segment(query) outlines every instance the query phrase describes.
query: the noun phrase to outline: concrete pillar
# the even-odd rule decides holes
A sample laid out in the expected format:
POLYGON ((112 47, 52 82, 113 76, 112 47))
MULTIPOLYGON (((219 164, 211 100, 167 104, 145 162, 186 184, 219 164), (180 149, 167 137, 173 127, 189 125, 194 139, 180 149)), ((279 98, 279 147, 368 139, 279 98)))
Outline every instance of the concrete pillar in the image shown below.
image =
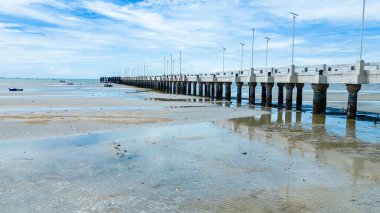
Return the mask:
POLYGON ((196 85, 197 87, 197 82, 195 82, 197 81, 193 82, 193 96, 197 96, 197 92, 196 85))
POLYGON ((266 86, 266 106, 268 107, 272 107, 272 89, 274 85, 274 83, 266 83, 265 88, 266 86))
POLYGON ((237 87, 237 103, 241 103, 242 97, 242 90, 243 82, 238 82, 236 83, 237 87))
POLYGON ((213 99, 215 96, 215 83, 213 82, 211 82, 210 95, 211 98, 213 99))
POLYGON ((294 83, 285 83, 286 93, 286 110, 291 110, 292 108, 292 104, 293 98, 292 100, 293 94, 293 89, 295 85, 294 83))
POLYGON ((210 82, 206 82, 206 92, 205 96, 207 97, 211 97, 211 88, 210 90, 211 83, 210 82))
POLYGON ((215 96, 217 100, 221 100, 222 99, 222 95, 221 93, 222 87, 221 87, 223 83, 221 82, 216 82, 216 87, 215 94, 216 94, 215 96))
POLYGON ((191 90, 192 92, 191 88, 192 90, 191 84, 192 86, 192 82, 188 82, 187 93, 187 95, 191 95, 191 90))
POLYGON ((199 87, 198 85, 199 89, 198 87, 199 92, 198 90, 199 93, 199 96, 202 97, 203 95, 203 82, 199 82, 199 87))
POLYGON ((261 82, 262 91, 261 94, 261 105, 264 106, 266 105, 266 92, 265 83, 263 82, 261 82))
POLYGON ((254 105, 255 103, 255 88, 257 85, 257 83, 255 82, 250 82, 248 83, 249 87, 249 103, 250 105, 254 105))
POLYGON ((173 87, 173 83, 171 80, 169 83, 169 92, 171 95, 173 87))
POLYGON ((356 119, 357 105, 357 95, 359 91, 361 88, 361 84, 346 84, 346 88, 349 94, 348 96, 347 111, 347 119, 356 119))
POLYGON ((313 93, 313 114, 324 114, 326 110, 327 94, 327 89, 329 86, 329 84, 311 84, 314 92, 313 93))
POLYGON ((283 94, 283 89, 285 84, 283 83, 277 83, 278 89, 278 108, 281 109, 283 108, 283 99, 284 101, 283 94))
POLYGON ((304 86, 304 83, 296 83, 297 92, 296 103, 296 109, 298 110, 302 110, 302 90, 304 86))
POLYGON ((233 83, 229 82, 225 82, 224 84, 225 88, 225 98, 227 101, 231 101, 231 84, 233 83))
POLYGON ((182 89, 182 94, 185 95, 187 94, 187 82, 183 82, 182 89))

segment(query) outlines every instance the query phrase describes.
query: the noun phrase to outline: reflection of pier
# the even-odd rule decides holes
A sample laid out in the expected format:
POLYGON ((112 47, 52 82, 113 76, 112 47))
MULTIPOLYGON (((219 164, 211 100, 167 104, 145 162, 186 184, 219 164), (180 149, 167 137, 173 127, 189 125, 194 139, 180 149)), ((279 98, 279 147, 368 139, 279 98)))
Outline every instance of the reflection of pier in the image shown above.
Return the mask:
MULTIPOLYGON (((109 79, 113 82, 153 89, 168 93, 214 98, 217 100, 223 99, 223 89, 225 101, 231 101, 231 84, 236 83, 237 104, 241 103, 242 97, 242 87, 246 84, 249 88, 249 104, 255 104, 255 89, 257 85, 261 85, 262 89, 261 98, 261 105, 269 107, 272 107, 272 91, 275 84, 278 86, 278 102, 277 107, 281 109, 284 105, 284 87, 285 89, 285 109, 292 110, 293 94, 294 87, 297 91, 296 102, 296 110, 302 109, 302 90, 305 83, 311 84, 313 91, 313 114, 324 114, 326 110, 327 90, 330 83, 340 83, 345 84, 348 92, 347 114, 347 118, 352 119, 356 118, 357 102, 357 94, 361 88, 361 84, 380 83, 380 68, 378 63, 365 63, 362 59, 355 64, 339 65, 331 65, 295 66, 278 68, 264 69, 252 69, 227 72, 220 72, 211 74, 183 75, 185 74, 174 75, 152 76, 124 77, 113 77, 109 79)), ((99 80, 104 81, 106 77, 99 80)))
POLYGON ((380 179, 380 154, 377 146, 372 144, 366 144, 362 143, 356 138, 355 131, 356 126, 354 120, 348 120, 346 127, 346 134, 341 138, 329 135, 326 125, 326 117, 323 115, 316 115, 306 114, 307 116, 312 116, 312 123, 303 122, 302 118, 305 114, 300 112, 295 112, 278 110, 278 112, 273 114, 265 114, 258 116, 228 120, 215 121, 215 125, 230 129, 248 136, 251 140, 262 141, 285 150, 290 154, 295 151, 300 153, 305 156, 313 156, 320 161, 334 168, 347 171, 355 177, 364 177, 376 181, 380 179))

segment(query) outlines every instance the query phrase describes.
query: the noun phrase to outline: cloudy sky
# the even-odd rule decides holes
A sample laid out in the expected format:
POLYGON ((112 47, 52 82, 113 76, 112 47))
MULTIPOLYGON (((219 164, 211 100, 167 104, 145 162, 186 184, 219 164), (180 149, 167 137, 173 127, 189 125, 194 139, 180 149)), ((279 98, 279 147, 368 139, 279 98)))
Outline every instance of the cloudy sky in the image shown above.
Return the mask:
MULTIPOLYGON (((175 72, 179 72, 179 51, 182 51, 182 73, 216 72, 222 70, 222 47, 226 47, 225 70, 235 70, 240 68, 241 52, 241 42, 245 43, 244 49, 243 68, 251 67, 252 26, 255 28, 254 67, 265 67, 266 36, 270 37, 268 59, 268 66, 287 66, 291 64, 292 26, 292 17, 288 12, 295 12, 301 15, 296 19, 295 58, 295 65, 353 63, 359 58, 361 16, 362 12, 362 0, 259 0, 102 0, 0 0, 0 76, 11 77, 88 78, 97 78, 102 75, 123 74, 138 74, 145 63, 145 71, 156 75, 164 73, 164 56, 168 61, 173 54, 175 72)), ((363 59, 370 62, 380 61, 380 2, 376 0, 367 0, 363 59)))

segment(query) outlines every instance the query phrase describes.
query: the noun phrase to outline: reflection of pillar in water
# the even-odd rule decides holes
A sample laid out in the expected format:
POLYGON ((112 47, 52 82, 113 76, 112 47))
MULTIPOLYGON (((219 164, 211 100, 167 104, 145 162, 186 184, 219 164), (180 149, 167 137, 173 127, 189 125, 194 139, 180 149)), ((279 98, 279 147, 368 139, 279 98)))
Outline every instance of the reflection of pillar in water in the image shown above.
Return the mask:
POLYGON ((290 111, 285 111, 285 123, 291 123, 292 121, 292 112, 290 111))
POLYGON ((356 120, 350 119, 349 118, 346 122, 346 137, 356 138, 356 120))
POLYGON ((261 82, 261 105, 264 106, 266 105, 266 90, 265 86, 266 86, 265 84, 267 83, 261 82))
POLYGON ((250 82, 248 83, 249 87, 249 103, 250 105, 254 105, 255 103, 255 88, 257 85, 257 83, 255 82, 250 82))
POLYGON ((295 85, 294 83, 285 83, 286 93, 286 110, 290 110, 292 109, 292 105, 293 89, 295 85))
POLYGON ((325 133, 325 128, 326 116, 323 114, 312 114, 312 130, 314 131, 318 131, 319 133, 321 134, 325 133), (323 131, 321 132, 320 132, 319 131, 323 131))
POLYGON ((284 83, 277 83, 278 89, 278 107, 279 109, 283 108, 283 93, 284 83))
POLYGON ((304 83, 296 83, 297 92, 296 101, 296 109, 298 110, 302 110, 302 92, 304 85, 304 83))
POLYGON ((283 110, 277 110, 277 119, 276 123, 281 124, 283 123, 283 117, 282 119, 283 114, 283 110))
POLYGON ((238 82, 236 83, 237 87, 237 103, 241 103, 242 97, 242 90, 243 82, 238 82))
POLYGON ((329 86, 329 84, 312 84, 313 92, 313 114, 323 114, 326 112, 327 94, 327 89, 329 86))
POLYGON ((265 123, 266 124, 268 125, 271 124, 271 118, 272 114, 270 113, 264 115, 265 123))
POLYGON ((356 118, 357 106, 357 95, 359 91, 361 88, 361 84, 346 84, 346 88, 349 94, 348 96, 347 111, 347 119, 354 119, 356 118))
POLYGON ((272 107, 272 89, 274 85, 274 83, 266 83, 265 88, 266 86, 266 106, 268 107, 272 107))
POLYGON ((296 122, 299 123, 301 122, 302 118, 302 112, 296 112, 296 122))

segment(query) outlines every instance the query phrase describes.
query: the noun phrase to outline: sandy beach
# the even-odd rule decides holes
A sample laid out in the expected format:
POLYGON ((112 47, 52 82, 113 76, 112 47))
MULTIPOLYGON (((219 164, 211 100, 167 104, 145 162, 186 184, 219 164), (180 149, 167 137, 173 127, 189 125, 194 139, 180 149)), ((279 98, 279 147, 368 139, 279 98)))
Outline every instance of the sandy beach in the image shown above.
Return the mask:
MULTIPOLYGON (((380 145, 379 126, 369 121, 346 121, 344 115, 313 115, 307 110, 301 112, 243 106, 239 107, 221 102, 216 103, 203 98, 179 95, 172 95, 120 85, 108 89, 96 81, 73 81, 74 85, 61 84, 56 80, 46 80, 0 79, 0 206, 3 212, 377 212, 380 208, 380 145), (25 88, 23 92, 7 92, 9 85, 25 88)), ((328 96, 338 104, 336 108, 344 107, 345 94, 337 92, 341 95, 328 96)), ((378 100, 376 95, 362 95, 365 101, 378 100)), ((363 112, 368 106, 369 112, 377 112, 378 108, 367 105, 361 105, 363 112)), ((305 93, 305 101, 310 100, 310 94, 305 93)))

